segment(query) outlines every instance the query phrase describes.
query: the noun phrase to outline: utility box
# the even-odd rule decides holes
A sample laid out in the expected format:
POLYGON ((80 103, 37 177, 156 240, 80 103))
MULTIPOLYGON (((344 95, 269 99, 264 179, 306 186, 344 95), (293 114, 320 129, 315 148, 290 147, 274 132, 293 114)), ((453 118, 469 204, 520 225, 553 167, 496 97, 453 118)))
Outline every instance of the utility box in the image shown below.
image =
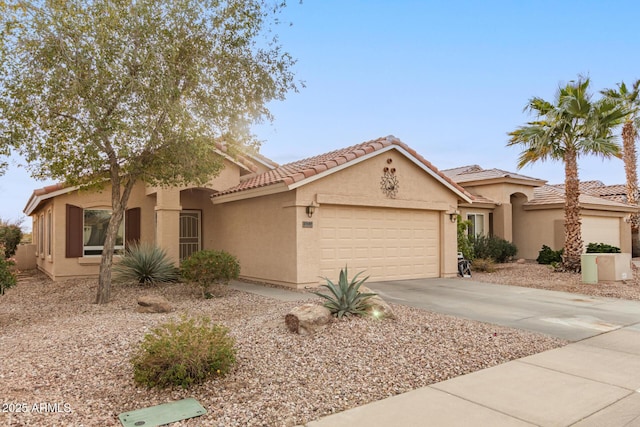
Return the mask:
POLYGON ((598 284, 598 264, 597 262, 599 254, 589 253, 591 254, 581 254, 581 262, 582 282, 590 284, 598 284))
POLYGON ((631 253, 597 253, 597 262, 598 280, 603 281, 616 281, 629 280, 633 278, 633 273, 631 269, 631 253))

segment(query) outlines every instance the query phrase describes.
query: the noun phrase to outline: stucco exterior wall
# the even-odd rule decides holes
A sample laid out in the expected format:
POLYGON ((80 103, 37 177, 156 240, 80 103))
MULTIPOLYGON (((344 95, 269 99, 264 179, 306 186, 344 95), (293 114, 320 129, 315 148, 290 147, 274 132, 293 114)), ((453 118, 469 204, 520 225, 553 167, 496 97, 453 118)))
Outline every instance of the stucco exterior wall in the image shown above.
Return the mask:
POLYGON ((417 209, 439 212, 440 223, 436 226, 440 229, 440 277, 454 277, 457 273, 457 253, 456 224, 451 222, 447 213, 456 211, 458 196, 402 154, 394 150, 390 150, 298 188, 296 192, 296 206, 297 218, 296 225, 299 254, 298 270, 299 279, 304 282, 318 283, 319 260, 318 245, 318 230, 322 227, 322 204, 353 206, 385 207, 399 209, 417 209), (381 181, 385 167, 394 169, 400 186, 394 199, 389 197, 381 191, 381 181), (301 228, 302 221, 309 221, 304 208, 312 203, 317 206, 313 219, 313 228, 301 228))
MULTIPOLYGON (((108 184, 102 191, 75 191, 55 197, 42 204, 32 215, 34 240, 36 247, 36 257, 37 267, 51 277, 57 280, 72 277, 85 277, 97 275, 99 271, 100 256, 87 256, 79 258, 66 258, 66 205, 70 204, 85 209, 111 209, 111 188, 108 184), (47 222, 47 214, 50 210, 52 214, 52 225, 53 229, 50 256, 47 252, 48 243, 47 222), (42 235, 44 251, 39 250, 39 227, 38 222, 41 218, 45 219, 43 235, 42 235)), ((154 218, 153 214, 154 198, 145 196, 145 185, 141 183, 134 187, 127 208, 141 207, 141 240, 153 242, 154 236, 154 218)))
POLYGON ((213 249, 223 249, 238 257, 241 267, 241 276, 250 280, 265 281, 295 287, 298 282, 296 243, 297 209, 295 205, 295 193, 290 191, 276 194, 214 205, 213 216, 213 226, 214 234, 209 242, 213 249))

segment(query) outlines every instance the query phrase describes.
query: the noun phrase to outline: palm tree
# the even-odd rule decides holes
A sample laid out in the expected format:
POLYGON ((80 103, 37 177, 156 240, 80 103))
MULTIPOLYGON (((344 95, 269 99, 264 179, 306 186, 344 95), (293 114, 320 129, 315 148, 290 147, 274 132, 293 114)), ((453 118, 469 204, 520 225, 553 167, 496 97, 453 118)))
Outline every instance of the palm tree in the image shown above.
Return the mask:
POLYGON ((563 261, 563 266, 567 271, 580 272, 580 260, 583 248, 580 219, 578 161, 579 156, 594 154, 604 158, 621 157, 620 147, 613 134, 613 128, 620 124, 626 113, 618 104, 605 97, 597 101, 592 101, 588 91, 589 79, 580 77, 577 81, 572 81, 559 89, 553 103, 538 97, 531 98, 524 110, 535 114, 538 118, 510 133, 510 139, 507 146, 520 146, 524 148, 519 157, 518 169, 536 161, 557 160, 564 162, 565 172, 565 243, 563 261))
MULTIPOLYGON (((636 81, 629 90, 624 82, 618 83, 618 90, 612 89, 607 89, 600 92, 607 98, 619 104, 623 109, 628 110, 629 114, 626 119, 622 128, 623 156, 626 179, 626 193, 627 203, 632 204, 638 204, 638 198, 637 157, 635 142, 637 137, 638 127, 640 120, 639 116, 640 108, 640 79, 636 81)), ((633 247, 635 253, 637 250, 638 231, 640 224, 640 216, 637 212, 630 216, 631 229, 634 243, 633 247)), ((634 257, 639 254, 634 253, 634 257)))

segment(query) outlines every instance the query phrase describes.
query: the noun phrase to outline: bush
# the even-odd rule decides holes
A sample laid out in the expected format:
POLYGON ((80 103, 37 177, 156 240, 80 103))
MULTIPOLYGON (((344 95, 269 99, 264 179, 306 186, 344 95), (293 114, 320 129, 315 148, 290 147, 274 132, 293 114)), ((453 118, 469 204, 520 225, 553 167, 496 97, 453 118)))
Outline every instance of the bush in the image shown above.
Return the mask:
POLYGON ((0 256, 4 255, 5 258, 9 258, 16 254, 17 246, 18 246, 22 238, 23 234, 21 228, 19 227, 19 223, 10 223, 4 220, 0 220, 0 243, 4 248, 4 254, 0 254, 0 256))
POLYGON ((490 273, 496 271, 495 265, 495 261, 490 258, 477 258, 472 261, 471 266, 472 270, 477 271, 484 272, 488 272, 490 273))
POLYGON ((182 277, 189 281, 194 282, 202 286, 203 291, 203 295, 206 295, 210 286, 215 283, 228 284, 230 280, 238 278, 240 270, 240 264, 236 257, 224 251, 207 250, 203 250, 193 254, 182 262, 181 269, 182 277))
MULTIPOLYGON (((9 259, 5 259, 1 252, 0 253, 0 295, 4 295, 6 289, 10 288, 16 285, 17 281, 16 275, 14 274, 13 270, 15 263, 9 259)), ((0 251, 5 251, 2 244, 0 244, 0 251)))
POLYGON ((324 304, 331 312, 335 316, 339 318, 351 315, 365 315, 368 307, 367 300, 378 294, 372 293, 361 293, 359 290, 360 286, 369 278, 367 277, 358 281, 357 279, 362 272, 357 273, 350 282, 347 277, 348 273, 347 267, 340 271, 339 280, 337 287, 330 279, 326 278, 327 284, 321 285, 330 290, 331 294, 327 295, 319 292, 311 292, 327 300, 324 304))
POLYGON ((168 257, 165 251, 157 246, 146 243, 137 243, 130 246, 118 264, 114 265, 113 269, 116 274, 115 279, 125 281, 133 280, 141 284, 151 284, 171 282, 177 281, 179 277, 179 272, 168 257))
POLYGON ((621 252, 620 248, 608 244, 602 243, 589 243, 586 249, 586 253, 619 253, 621 252))
POLYGON ((473 249, 473 245, 467 233, 467 230, 471 223, 469 220, 463 221, 461 216, 459 214, 457 217, 457 250, 462 253, 465 259, 470 260, 475 258, 473 249))
POLYGON ((473 245, 474 259, 479 258, 492 259, 500 263, 506 262, 517 254, 517 247, 512 243, 499 237, 479 235, 470 239, 473 245))
POLYGON ((236 359, 235 340, 227 335, 228 329, 220 325, 212 324, 209 318, 203 317, 198 320, 184 318, 179 322, 174 321, 161 325, 145 336, 138 350, 131 359, 134 370, 134 380, 139 384, 149 387, 162 387, 179 386, 186 389, 193 384, 201 383, 213 376, 222 376, 228 373, 234 364, 236 359))
POLYGON ((558 250, 556 251, 545 245, 543 245, 536 260, 540 264, 544 264, 548 265, 561 263, 562 261, 563 249, 558 250))

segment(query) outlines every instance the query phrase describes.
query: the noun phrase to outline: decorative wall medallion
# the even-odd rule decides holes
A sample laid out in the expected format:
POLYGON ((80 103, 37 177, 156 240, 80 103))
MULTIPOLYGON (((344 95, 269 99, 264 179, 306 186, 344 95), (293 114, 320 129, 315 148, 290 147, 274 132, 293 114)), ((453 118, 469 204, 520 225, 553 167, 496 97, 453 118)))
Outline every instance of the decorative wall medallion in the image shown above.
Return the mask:
POLYGON ((384 173, 381 179, 381 189, 386 196, 390 198, 395 198, 397 194, 399 186, 399 181, 395 174, 395 169, 391 169, 384 167, 384 173))

